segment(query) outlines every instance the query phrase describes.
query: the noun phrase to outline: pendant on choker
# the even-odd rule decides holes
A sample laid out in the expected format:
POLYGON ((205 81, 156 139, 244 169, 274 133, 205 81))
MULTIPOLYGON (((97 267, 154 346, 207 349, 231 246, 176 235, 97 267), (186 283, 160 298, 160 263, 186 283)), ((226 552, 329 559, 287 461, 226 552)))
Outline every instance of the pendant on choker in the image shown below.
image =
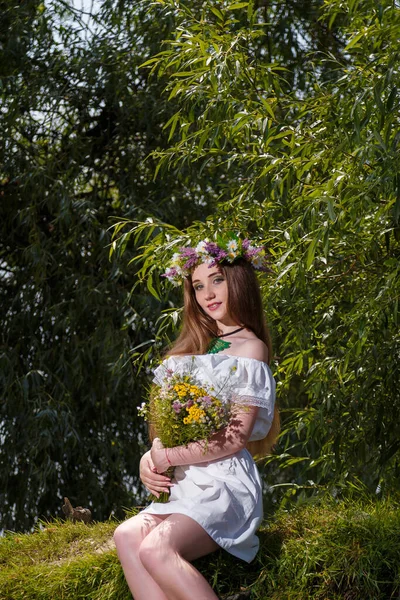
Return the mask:
POLYGON ((231 343, 220 338, 213 338, 210 342, 207 349, 207 354, 215 354, 230 347, 231 343))
POLYGON ((231 343, 226 341, 220 338, 231 336, 243 330, 244 326, 238 328, 233 331, 221 334, 212 339, 209 344, 207 350, 207 354, 213 354, 218 353, 222 350, 224 350, 230 347, 231 343))

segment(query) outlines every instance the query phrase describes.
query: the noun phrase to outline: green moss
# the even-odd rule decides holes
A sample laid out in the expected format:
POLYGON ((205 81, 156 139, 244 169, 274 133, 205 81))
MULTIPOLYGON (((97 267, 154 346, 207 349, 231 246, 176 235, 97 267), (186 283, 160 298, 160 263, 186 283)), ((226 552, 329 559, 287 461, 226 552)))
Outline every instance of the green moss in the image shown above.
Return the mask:
MULTIPOLYGON (((260 531, 260 552, 250 566, 222 551, 196 561, 196 565, 211 583, 219 596, 250 588, 252 600, 303 600, 307 598, 318 600, 335 600, 340 598, 348 600, 387 600, 398 596, 400 589, 400 517, 398 501, 374 502, 365 501, 336 503, 326 500, 316 505, 297 508, 289 512, 280 511, 260 531)), ((55 599, 128 600, 130 596, 114 549, 110 541, 117 522, 96 523, 91 526, 55 521, 41 524, 33 535, 9 533, 0 540, 0 600, 51 600, 55 599)))

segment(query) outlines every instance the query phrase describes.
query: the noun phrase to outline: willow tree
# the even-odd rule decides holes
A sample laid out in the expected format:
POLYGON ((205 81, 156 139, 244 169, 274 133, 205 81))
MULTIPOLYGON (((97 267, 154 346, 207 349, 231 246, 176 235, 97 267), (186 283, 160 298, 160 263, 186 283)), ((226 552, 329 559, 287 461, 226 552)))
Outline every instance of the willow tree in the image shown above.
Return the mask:
POLYGON ((144 431, 135 414, 148 380, 132 369, 130 358, 136 346, 150 345, 160 304, 144 291, 130 293, 136 270, 127 264, 136 251, 132 247, 124 263, 109 262, 110 228, 116 217, 153 214, 185 226, 213 205, 213 193, 205 197, 204 188, 214 178, 211 169, 207 184, 183 170, 153 183, 154 161, 145 159, 153 149, 167 147, 167 134, 162 128, 173 108, 160 100, 162 83, 147 81, 147 73, 137 67, 160 47, 160 40, 169 35, 171 20, 156 24, 136 5, 122 12, 110 2, 98 6, 98 12, 88 15, 63 2, 2 2, 0 67, 1 85, 0 250, 1 303, 0 366, 0 528, 29 528, 37 518, 60 514, 64 494, 74 503, 91 507, 95 519, 105 518, 113 512, 122 516, 123 508, 141 500, 137 473, 139 456, 143 450, 144 431))
POLYGON ((161 51, 143 65, 155 79, 167 77, 165 92, 177 108, 168 122, 171 141, 169 148, 155 152, 159 176, 190 163, 201 172, 212 165, 218 167, 224 178, 215 215, 182 231, 162 221, 118 225, 115 235, 115 249, 128 247, 131 236, 147 236, 143 246, 143 265, 139 275, 158 290, 156 273, 169 257, 173 243, 184 245, 221 231, 234 229, 263 236, 276 274, 262 284, 277 355, 274 364, 284 424, 276 465, 290 468, 277 475, 291 490, 335 490, 351 485, 377 493, 395 486, 399 475, 399 360, 400 340, 398 327, 400 210, 399 143, 399 56, 400 14, 395 2, 348 2, 329 0, 317 8, 317 26, 338 46, 335 52, 309 45, 299 89, 293 71, 279 56, 267 52, 280 2, 259 7, 251 2, 203 2, 200 12, 183 2, 159 0, 148 9, 158 19, 163 13, 173 14, 176 25, 161 51))
POLYGON ((91 506, 97 520, 141 500, 136 464, 146 435, 136 417, 136 405, 146 391, 147 373, 130 360, 144 349, 147 360, 176 332, 180 294, 159 289, 158 266, 167 256, 166 243, 211 235, 217 228, 235 228, 264 237, 277 275, 264 281, 265 300, 274 336, 279 396, 286 425, 280 448, 280 464, 300 461, 280 476, 283 482, 295 476, 298 484, 340 482, 360 476, 372 489, 396 476, 398 397, 397 271, 399 199, 397 144, 398 10, 390 3, 293 2, 159 2, 127 3, 105 0, 94 4, 86 14, 65 2, 31 0, 20 3, 2 2, 0 70, 1 85, 0 252, 1 301, 0 376, 0 528, 29 528, 37 517, 58 513, 64 493, 75 503, 91 506), (112 254, 110 227, 117 219, 125 223, 117 232, 119 256, 112 254), (142 223, 131 236, 125 219, 142 223), (167 309, 167 319, 158 321, 161 309, 167 309))

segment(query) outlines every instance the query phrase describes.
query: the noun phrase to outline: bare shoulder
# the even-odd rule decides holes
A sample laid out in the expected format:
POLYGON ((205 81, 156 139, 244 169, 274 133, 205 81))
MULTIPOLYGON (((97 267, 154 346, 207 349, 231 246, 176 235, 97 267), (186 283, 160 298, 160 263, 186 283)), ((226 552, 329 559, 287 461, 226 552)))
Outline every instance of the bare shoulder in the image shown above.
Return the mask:
POLYGON ((252 338, 246 340, 237 347, 237 355, 246 358, 251 358, 268 363, 269 356, 268 355, 268 348, 265 343, 261 340, 257 338, 252 338))

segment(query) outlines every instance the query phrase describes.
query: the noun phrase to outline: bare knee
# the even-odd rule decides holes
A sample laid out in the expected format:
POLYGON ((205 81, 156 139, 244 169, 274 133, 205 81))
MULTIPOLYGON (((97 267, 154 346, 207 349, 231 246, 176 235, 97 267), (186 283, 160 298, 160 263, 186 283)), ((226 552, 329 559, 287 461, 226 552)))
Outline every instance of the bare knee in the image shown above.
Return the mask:
POLYGON ((142 540, 140 534, 132 520, 131 519, 124 522, 118 526, 114 532, 114 541, 117 549, 122 549, 128 547, 132 548, 139 547, 142 540))
POLYGON ((175 552, 167 542, 161 543, 158 539, 154 539, 153 536, 149 536, 143 540, 138 550, 139 557, 143 565, 149 573, 156 573, 168 563, 175 554, 175 552))

